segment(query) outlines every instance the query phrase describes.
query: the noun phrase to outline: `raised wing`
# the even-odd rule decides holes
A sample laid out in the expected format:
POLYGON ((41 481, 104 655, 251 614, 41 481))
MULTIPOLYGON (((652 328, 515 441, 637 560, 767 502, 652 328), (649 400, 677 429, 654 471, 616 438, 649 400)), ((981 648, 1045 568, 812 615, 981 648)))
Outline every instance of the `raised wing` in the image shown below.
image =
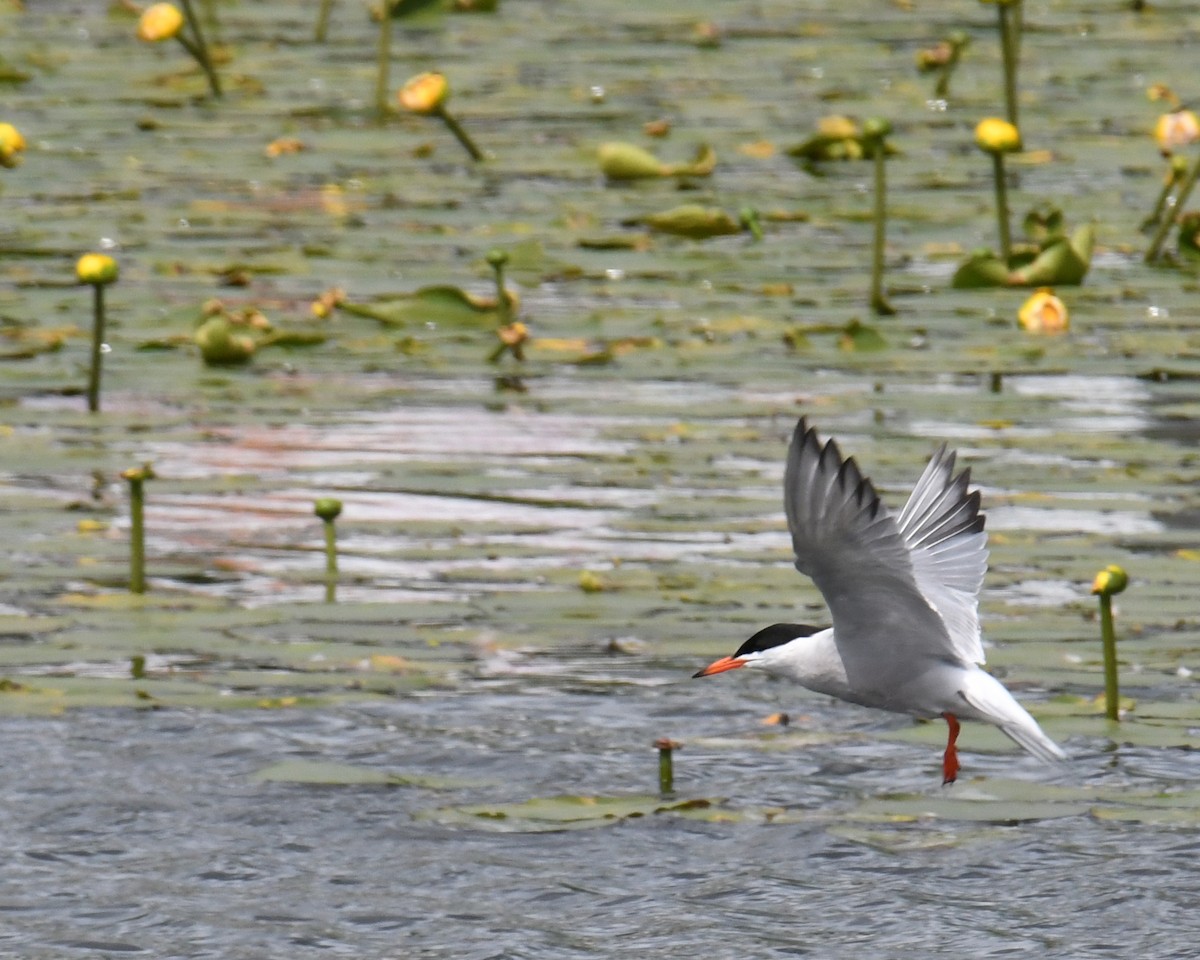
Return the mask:
POLYGON ((897 526, 909 549, 918 588, 940 615, 959 656, 970 662, 981 663, 985 660, 978 617, 978 597, 987 570, 988 550, 978 491, 968 493, 970 470, 965 470, 954 478, 955 453, 943 445, 930 460, 897 520, 897 526))
MULTIPOLYGON (((951 518, 947 512, 912 511, 911 532, 931 539, 932 554, 923 543, 918 549, 927 551, 914 561, 914 548, 867 478, 863 477, 853 459, 844 459, 833 440, 821 445, 814 430, 800 419, 790 444, 785 475, 785 506, 798 570, 813 579, 830 609, 835 636, 852 686, 884 697, 899 686, 910 671, 919 671, 931 657, 966 663, 961 644, 952 639, 949 623, 921 587, 940 570, 946 551, 938 538, 932 519, 951 518)), ((942 501, 930 498, 930 507, 942 501)))

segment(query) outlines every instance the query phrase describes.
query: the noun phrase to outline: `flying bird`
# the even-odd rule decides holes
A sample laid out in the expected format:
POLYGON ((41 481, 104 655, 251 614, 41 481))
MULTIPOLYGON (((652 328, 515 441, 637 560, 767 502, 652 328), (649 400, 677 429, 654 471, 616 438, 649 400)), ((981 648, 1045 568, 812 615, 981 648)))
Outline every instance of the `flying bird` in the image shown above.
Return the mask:
POLYGON ((978 615, 978 597, 987 567, 987 539, 978 491, 969 491, 970 469, 954 475, 955 454, 943 444, 930 460, 898 517, 889 510, 852 458, 844 458, 832 438, 823 444, 802 417, 795 428, 788 452, 784 483, 784 503, 798 571, 812 578, 831 612, 832 628, 778 622, 755 633, 731 655, 715 661, 693 676, 704 677, 748 666, 794 681, 813 691, 861 705, 926 718, 944 717, 949 729, 943 760, 943 784, 954 782, 959 771, 956 743, 962 719, 990 722, 1028 752, 1046 761, 1065 760, 1065 754, 1000 682, 981 668, 984 657, 978 615))

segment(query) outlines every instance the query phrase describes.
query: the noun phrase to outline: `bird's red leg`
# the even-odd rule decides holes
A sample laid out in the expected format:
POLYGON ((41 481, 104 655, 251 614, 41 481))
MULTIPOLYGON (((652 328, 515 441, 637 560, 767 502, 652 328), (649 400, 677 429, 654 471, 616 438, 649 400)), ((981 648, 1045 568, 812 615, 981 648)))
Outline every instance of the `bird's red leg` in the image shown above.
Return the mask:
POLYGON ((943 786, 955 782, 960 767, 957 756, 956 741, 960 731, 960 725, 955 715, 949 712, 943 712, 942 716, 947 722, 949 730, 948 742, 943 759, 943 786))

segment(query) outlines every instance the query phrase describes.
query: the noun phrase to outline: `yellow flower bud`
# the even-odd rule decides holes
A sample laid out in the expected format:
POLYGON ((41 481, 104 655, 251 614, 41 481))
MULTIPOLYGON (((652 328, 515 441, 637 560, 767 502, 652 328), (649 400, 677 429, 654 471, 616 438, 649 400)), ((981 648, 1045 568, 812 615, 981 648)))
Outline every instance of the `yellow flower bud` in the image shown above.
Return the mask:
POLYGON ((1154 131, 1154 138, 1162 153, 1167 156, 1171 155, 1175 149, 1200 140, 1200 121, 1195 113, 1189 110, 1178 110, 1162 115, 1157 122, 1154 131))
POLYGON ((1044 334, 1056 334, 1064 332, 1069 328, 1069 313, 1064 303, 1053 292, 1050 288, 1040 288, 1031 296, 1019 310, 1018 319, 1020 328, 1028 332, 1044 334))
POLYGON ((216 366, 227 366, 244 364, 250 361, 256 349, 256 340, 246 333, 237 332, 233 323, 224 316, 214 316, 204 322, 195 332, 194 341, 200 349, 205 364, 216 366))
POLYGON ((147 42, 158 42, 175 37, 182 29, 184 18, 180 10, 171 3, 162 2, 151 5, 143 12, 139 20, 137 31, 138 38, 147 42))
POLYGON ((1122 592, 1128 586, 1128 575, 1119 565, 1109 565, 1095 577, 1091 592, 1095 594, 1110 596, 1122 592))
POLYGON ((852 139, 859 136, 860 132, 858 124, 850 118, 839 115, 830 115, 819 119, 817 125, 817 132, 818 136, 832 140, 847 139, 852 139))
POLYGON ((980 121, 975 130, 975 137, 977 145, 986 152, 993 153, 1019 152, 1022 148, 1021 136, 1017 127, 1008 121, 993 117, 980 121))
POLYGON ((314 512, 316 516, 326 522, 331 522, 337 518, 342 511, 343 505, 341 501, 335 498, 318 498, 314 504, 314 512))
POLYGON ((404 109, 422 115, 437 113, 445 104, 449 95, 448 83, 444 75, 434 72, 427 72, 412 77, 397 93, 398 102, 404 109))
POLYGON ((119 271, 116 261, 108 255, 93 253, 83 255, 76 263, 76 272, 79 282, 96 285, 107 285, 117 280, 119 271))
POLYGON ((25 150, 26 142, 23 136, 13 125, 6 123, 0 123, 0 166, 13 167, 18 163, 17 154, 25 150))
POLYGON ((501 342, 508 347, 517 347, 527 341, 529 334, 527 326, 519 320, 498 329, 496 333, 501 342))

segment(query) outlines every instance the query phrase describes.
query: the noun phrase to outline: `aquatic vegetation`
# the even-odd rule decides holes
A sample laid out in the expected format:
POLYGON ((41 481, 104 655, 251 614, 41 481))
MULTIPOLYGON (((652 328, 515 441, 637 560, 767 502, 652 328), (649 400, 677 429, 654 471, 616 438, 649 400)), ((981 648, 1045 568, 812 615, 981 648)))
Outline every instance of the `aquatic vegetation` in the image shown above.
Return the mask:
MULTIPOLYGON (((786 153, 793 158, 812 164, 827 161, 848 161, 864 159, 870 157, 869 137, 862 124, 850 117, 839 115, 829 115, 818 120, 816 132, 805 141, 788 149, 786 153)), ((885 140, 884 150, 890 153, 896 152, 885 140)))
POLYGON ((1006 114, 1008 122, 1015 126, 1019 125, 1017 78, 1023 14, 1022 0, 980 0, 984 4, 996 6, 1003 64, 1006 114))
POLYGON ((346 291, 340 287, 332 287, 322 292, 310 305, 310 313, 317 319, 328 319, 334 312, 346 299, 346 291))
POLYGON ((1161 115, 1156 123, 1153 135, 1155 141, 1164 156, 1170 156, 1181 147, 1200 141, 1200 120, 1193 111, 1181 107, 1175 110, 1161 115))
POLYGON ((998 223, 1000 257, 1007 262, 1012 254, 1009 208, 1007 198, 1007 181, 1004 164, 1004 154, 1021 151, 1022 147, 1020 132, 1013 123, 996 118, 985 118, 976 126, 975 135, 976 145, 991 156, 993 164, 993 176, 996 214, 998 223))
POLYGON ((502 322, 510 320, 513 310, 514 302, 506 288, 504 277, 504 269, 509 260, 509 254, 502 249, 492 249, 486 255, 485 260, 492 269, 496 292, 495 299, 500 311, 502 322))
POLYGON ((199 349, 204 363, 211 366, 235 366, 247 364, 253 357, 257 349, 257 340, 250 332, 250 324, 235 317, 222 312, 210 316, 197 327, 193 336, 194 342, 199 349))
POLYGON ((949 86, 954 72, 961 60, 963 51, 970 45, 970 37, 962 31, 956 31, 932 47, 919 50, 916 55, 916 67, 920 74, 936 74, 934 95, 940 99, 949 96, 949 86))
POLYGON ((701 145, 690 162, 669 164, 662 161, 649 151, 635 145, 624 142, 604 142, 596 150, 601 171, 608 180, 617 181, 677 177, 706 177, 712 174, 717 162, 715 151, 707 145, 701 145))
POLYGON ((721 208, 695 204, 684 204, 670 209, 623 221, 626 226, 643 225, 657 232, 697 239, 701 239, 750 232, 756 240, 761 239, 762 233, 757 212, 749 208, 742 210, 736 218, 721 208))
POLYGON ((335 602, 338 574, 338 563, 335 520, 343 510, 342 502, 334 498, 320 498, 314 502, 314 513, 323 523, 325 546, 325 602, 335 602))
POLYGON ((654 745, 658 753, 658 774, 660 795, 666 796, 674 792, 673 757, 674 751, 682 747, 681 742, 664 737, 656 740, 654 745))
POLYGON ((992 156, 998 229, 1001 250, 999 254, 987 249, 974 252, 957 270, 951 282, 953 287, 961 289, 1000 286, 1064 286, 1081 284, 1089 269, 1094 249, 1095 233, 1093 225, 1086 224, 1067 235, 1061 211, 1053 205, 1042 205, 1031 210, 1023 220, 1027 243, 1015 246, 1011 240, 1004 154, 1021 150, 1021 139, 1018 129, 998 118, 987 118, 976 127, 976 145, 992 156))
POLYGON ((1119 720, 1120 708, 1115 630, 1113 620, 1111 597, 1125 590, 1128 584, 1128 575, 1119 565, 1110 565, 1095 576, 1091 592, 1099 597, 1101 629, 1104 662, 1106 715, 1111 722, 1119 720))
POLYGON ((444 75, 436 72, 426 72, 413 77, 396 93, 400 106, 409 111, 422 116, 434 116, 440 118, 475 162, 485 160, 484 154, 461 125, 447 110, 445 106, 449 98, 449 85, 444 75))
POLYGON ((314 29, 314 42, 319 43, 323 43, 327 40, 330 15, 332 10, 333 0, 320 0, 317 19, 314 29))
POLYGON ((140 40, 151 44, 173 39, 177 40, 204 72, 212 95, 217 98, 222 97, 222 88, 206 41, 199 21, 194 12, 190 0, 182 0, 183 13, 173 3, 163 2, 153 4, 142 12, 138 22, 137 35, 140 40))
POLYGON ((1183 211, 1200 176, 1200 153, 1190 165, 1175 152, 1180 148, 1200 141, 1200 122, 1195 113, 1179 106, 1174 94, 1168 90, 1160 95, 1176 102, 1177 108, 1159 118, 1154 131, 1154 139, 1170 165, 1164 184, 1151 215, 1142 225, 1143 229, 1157 226, 1143 259, 1148 264, 1157 260, 1171 227, 1180 222, 1180 250, 1185 253, 1189 247, 1182 224, 1183 211), (1173 215, 1163 216, 1169 206, 1173 215))
POLYGON ((0 124, 0 167, 13 168, 21 162, 21 154, 25 151, 27 146, 25 138, 16 127, 9 123, 4 122, 0 124))
POLYGON ((1191 211, 1184 214, 1178 218, 1179 227, 1178 232, 1178 252, 1182 258, 1193 261, 1200 259, 1200 211, 1191 211))
POLYGON ((1168 165, 1163 180, 1163 185, 1150 214, 1140 225, 1140 229, 1145 232, 1159 225, 1169 204, 1173 209, 1177 206, 1172 197, 1178 187, 1184 180, 1188 172, 1190 165, 1185 157, 1176 154, 1168 157, 1168 165))
POLYGON ((1069 313, 1064 303, 1047 286, 1039 289, 1024 302, 1018 313, 1018 324, 1021 329, 1031 333, 1044 334, 1057 334, 1066 332, 1069 328, 1069 313))
POLYGON ((129 590, 135 594, 144 594, 146 589, 145 570, 144 488, 145 482, 156 477, 152 464, 148 462, 139 467, 126 469, 120 476, 128 482, 130 503, 130 567, 129 590))
POLYGON ((92 286, 93 292, 93 321, 87 399, 89 412, 100 411, 100 390, 106 319, 104 296, 104 288, 117 280, 119 273, 118 265, 112 257, 104 254, 91 253, 81 256, 76 265, 76 274, 79 282, 92 286))
POLYGON ((883 286, 884 257, 886 240, 887 193, 886 184, 886 173, 887 137, 892 131, 891 123, 881 118, 871 118, 864 124, 863 135, 864 147, 874 166, 874 226, 872 250, 872 265, 870 295, 870 306, 877 315, 894 315, 896 311, 887 298, 883 286))

